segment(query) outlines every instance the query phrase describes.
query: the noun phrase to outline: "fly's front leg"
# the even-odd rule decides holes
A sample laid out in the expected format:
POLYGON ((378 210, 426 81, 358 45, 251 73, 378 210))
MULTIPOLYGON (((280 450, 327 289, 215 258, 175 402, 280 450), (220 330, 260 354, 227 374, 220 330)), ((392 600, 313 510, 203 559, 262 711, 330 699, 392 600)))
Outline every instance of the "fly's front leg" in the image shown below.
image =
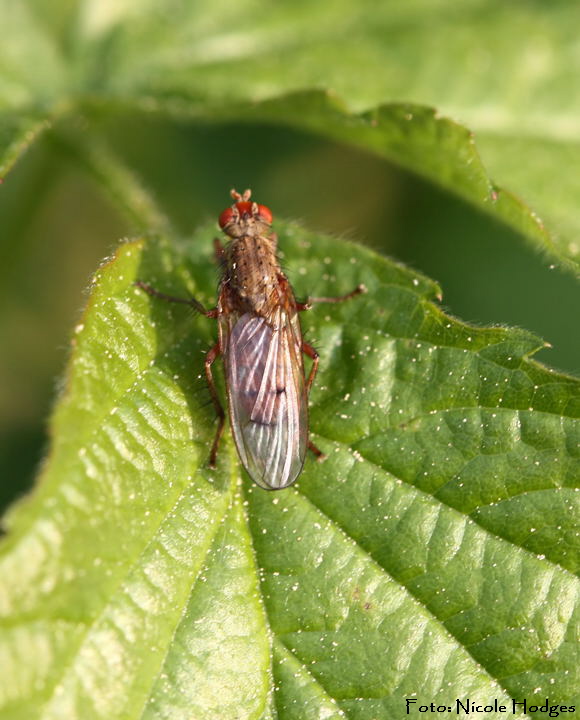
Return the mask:
MULTIPOLYGON (((303 303, 296 303, 296 307, 297 311, 305 311, 311 309, 314 303, 338 303, 346 301, 356 296, 367 292, 367 287, 360 283, 352 292, 336 297, 330 297, 308 298, 307 302, 303 303)), ((305 354, 312 359, 312 365, 306 386, 307 392, 309 396, 319 365, 319 354, 311 345, 303 341, 302 344, 302 349, 305 354)), ((309 449, 314 453, 318 461, 324 460, 325 456, 317 446, 309 440, 308 445, 309 449)))
POLYGON ((189 305, 201 314, 209 318, 213 318, 214 319, 218 317, 218 308, 215 308, 208 310, 198 301, 194 298, 186 299, 168 295, 157 290, 151 286, 141 281, 137 281, 133 284, 143 290, 151 296, 169 302, 189 305))
MULTIPOLYGON (((209 351, 206 356, 205 363, 205 369, 206 377, 212 400, 218 419, 218 425, 210 453, 209 463, 211 467, 215 467, 217 454, 219 443, 223 433, 225 421, 225 414, 218 395, 212 375, 211 366, 215 360, 221 353, 221 348, 218 341, 209 351)), ((200 302, 193 298, 188 299, 171 296, 161 292, 141 281, 136 281, 134 284, 152 296, 168 302, 184 304, 191 306, 206 317, 216 319, 220 313, 218 308, 207 310, 200 302)))
POLYGON ((308 298, 307 302, 303 303, 297 303, 296 306, 298 311, 303 311, 311 309, 312 305, 316 303, 340 303, 348 300, 358 295, 366 293, 367 289, 364 284, 360 284, 352 291, 344 295, 335 297, 322 297, 308 298))
POLYGON ((205 363, 205 369, 206 377, 212 400, 218 419, 218 425, 210 453, 209 464, 211 467, 215 467, 219 444, 223 433, 225 421, 225 414, 219 398, 212 374, 211 366, 215 360, 221 353, 221 348, 218 341, 209 351, 206 356, 205 363))
MULTIPOLYGON (((216 459, 220 440, 223 433, 225 421, 225 414, 221 404, 219 398, 212 375, 211 366, 220 353, 221 349, 218 341, 208 352, 205 361, 205 372, 212 400, 218 419, 218 425, 212 446, 209 462, 210 466, 215 467, 216 459)), ((136 281, 134 284, 152 296, 168 302, 183 304, 189 305, 208 318, 216 319, 219 314, 218 308, 207 310, 200 302, 193 298, 188 299, 171 296, 161 292, 141 281, 136 281)))

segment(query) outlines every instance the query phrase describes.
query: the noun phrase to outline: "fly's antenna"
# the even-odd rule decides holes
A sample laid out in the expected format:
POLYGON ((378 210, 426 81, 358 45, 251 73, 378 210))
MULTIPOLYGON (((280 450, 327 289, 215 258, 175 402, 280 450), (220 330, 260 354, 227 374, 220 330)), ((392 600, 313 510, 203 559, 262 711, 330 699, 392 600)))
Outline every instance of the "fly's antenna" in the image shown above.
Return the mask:
POLYGON ((231 189, 230 193, 235 202, 246 202, 250 200, 251 194, 251 189, 246 189, 243 194, 238 193, 235 189, 231 189))

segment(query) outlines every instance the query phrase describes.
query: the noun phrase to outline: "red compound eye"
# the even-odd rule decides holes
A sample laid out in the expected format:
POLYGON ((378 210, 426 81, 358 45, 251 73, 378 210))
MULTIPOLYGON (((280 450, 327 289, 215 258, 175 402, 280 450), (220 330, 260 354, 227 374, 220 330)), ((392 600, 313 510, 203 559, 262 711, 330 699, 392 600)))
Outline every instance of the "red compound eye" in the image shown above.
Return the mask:
POLYGON ((234 212, 231 207, 223 211, 218 218, 218 222, 219 226, 223 229, 228 223, 230 223, 233 218, 234 212))
MULTIPOLYGON (((239 214, 239 218, 247 218, 252 216, 252 208, 254 203, 247 201, 242 201, 235 203, 235 208, 239 214)), ((234 208, 230 207, 223 211, 218 218, 219 227, 223 229, 234 220, 235 214, 234 208)), ((271 211, 266 205, 257 205, 257 215, 260 220, 268 224, 272 224, 273 216, 271 211)))
POLYGON ((258 213, 262 220, 267 223, 271 224, 273 220, 273 216, 271 210, 267 206, 258 204, 258 213))

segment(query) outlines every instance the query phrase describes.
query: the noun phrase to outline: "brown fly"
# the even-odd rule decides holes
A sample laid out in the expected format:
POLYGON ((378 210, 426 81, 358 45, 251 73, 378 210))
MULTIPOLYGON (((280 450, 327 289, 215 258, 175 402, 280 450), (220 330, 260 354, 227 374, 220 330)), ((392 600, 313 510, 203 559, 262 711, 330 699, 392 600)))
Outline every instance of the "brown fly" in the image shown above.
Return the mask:
POLYGON ((308 440, 308 396, 318 368, 319 356, 315 349, 303 340, 298 314, 316 302, 341 302, 366 291, 362 284, 346 295, 334 298, 312 298, 306 303, 297 302, 290 284, 277 259, 277 236, 271 232, 272 213, 266 206, 250 201, 251 191, 247 190, 241 195, 232 189, 233 205, 222 212, 219 218, 219 226, 230 239, 224 248, 218 238, 215 243, 216 258, 222 269, 217 308, 206 310, 197 300, 171 297, 142 282, 135 283, 151 295, 168 301, 188 304, 207 317, 218 319, 219 339, 206 356, 205 369, 210 392, 218 418, 218 424, 210 455, 210 465, 214 466, 225 421, 225 415, 213 379, 211 367, 217 357, 223 354, 230 420, 239 458, 252 478, 261 488, 282 489, 292 484, 301 472, 308 447, 320 458, 323 454, 308 440), (312 366, 306 380, 302 354, 312 358, 312 366))

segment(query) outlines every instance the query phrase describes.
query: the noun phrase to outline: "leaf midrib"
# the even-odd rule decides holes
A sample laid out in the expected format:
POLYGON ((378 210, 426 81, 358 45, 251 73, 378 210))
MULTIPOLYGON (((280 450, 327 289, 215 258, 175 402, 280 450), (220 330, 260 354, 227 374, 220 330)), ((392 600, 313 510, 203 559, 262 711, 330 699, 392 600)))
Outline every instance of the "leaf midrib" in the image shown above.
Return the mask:
MULTIPOLYGON (((198 569, 192 581, 187 599, 183 604, 182 612, 177 621, 170 638, 167 643, 167 647, 159 663, 159 671, 152 676, 149 686, 149 691, 145 697, 142 708, 138 717, 143 720, 148 702, 152 695, 152 691, 162 675, 166 661, 173 646, 173 642, 179 630, 188 611, 192 595, 200 578, 207 566, 207 559, 211 552, 219 533, 223 528, 223 524, 231 510, 236 490, 236 481, 238 476, 234 469, 236 467, 235 463, 230 462, 231 471, 228 487, 229 502, 225 504, 223 513, 219 520, 215 522, 214 530, 203 556, 200 560, 198 569)), ((226 443, 230 449, 230 458, 232 454, 231 443, 226 443)))
MULTIPOLYGON (((185 485, 170 509, 164 513, 156 527, 151 533, 135 558, 126 568, 124 573, 120 576, 115 586, 108 595, 107 600, 96 615, 87 623, 84 631, 70 653, 68 661, 63 663, 59 675, 55 677, 52 692, 43 704, 38 718, 43 718, 44 710, 48 707, 54 698, 58 689, 73 667, 80 650, 92 631, 110 607, 112 599, 117 596, 127 579, 139 565, 139 563, 162 528, 167 519, 171 516, 173 510, 185 499, 190 488, 189 484, 185 485)), ((202 571, 209 551, 221 526, 221 522, 227 511, 228 504, 222 503, 224 509, 215 521, 211 532, 206 541, 206 546, 200 558, 197 570, 193 579, 189 596, 195 586, 202 571)), ((187 609, 187 603, 184 603, 184 613, 187 609)), ((177 622, 177 627, 181 621, 182 615, 177 622)), ((232 490, 230 485, 229 494, 232 490)))

